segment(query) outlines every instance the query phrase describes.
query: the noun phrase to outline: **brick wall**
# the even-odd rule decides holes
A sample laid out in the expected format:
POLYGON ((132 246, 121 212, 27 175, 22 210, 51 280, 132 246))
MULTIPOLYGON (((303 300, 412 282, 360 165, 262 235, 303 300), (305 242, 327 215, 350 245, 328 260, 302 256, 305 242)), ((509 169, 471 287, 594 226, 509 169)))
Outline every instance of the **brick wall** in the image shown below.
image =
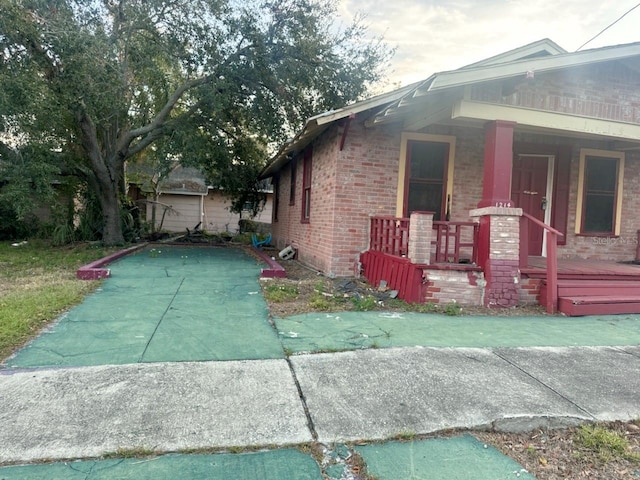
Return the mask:
POLYGON ((291 164, 287 165, 280 171, 278 213, 278 220, 271 225, 275 244, 280 249, 292 244, 298 251, 298 260, 325 273, 331 273, 334 221, 333 209, 335 200, 336 165, 339 136, 338 127, 334 127, 313 142, 311 188, 310 219, 308 223, 302 223, 303 167, 303 154, 297 159, 295 199, 293 205, 289 204, 291 183, 291 164))
POLYGON ((424 275, 427 287, 426 290, 425 302, 444 304, 448 304, 454 302, 464 305, 471 305, 478 306, 483 305, 483 301, 486 283, 482 272, 468 271, 442 270, 424 269, 424 275))
POLYGON ((519 304, 523 305, 532 304, 539 304, 540 296, 540 288, 542 280, 540 279, 523 277, 520 282, 519 295, 519 304))
POLYGON ((353 276, 359 253, 368 248, 370 217, 376 215, 395 215, 398 175, 398 163, 400 148, 400 130, 378 128, 374 129, 366 129, 360 119, 352 121, 342 152, 338 152, 337 174, 335 181, 335 217, 333 237, 335 247, 331 260, 331 273, 340 276, 353 276))

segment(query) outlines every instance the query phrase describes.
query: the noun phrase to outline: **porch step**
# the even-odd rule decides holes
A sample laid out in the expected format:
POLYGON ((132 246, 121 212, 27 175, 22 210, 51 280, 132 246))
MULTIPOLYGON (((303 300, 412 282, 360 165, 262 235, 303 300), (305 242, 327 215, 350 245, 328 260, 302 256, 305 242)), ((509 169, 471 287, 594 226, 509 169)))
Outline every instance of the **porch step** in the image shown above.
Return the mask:
POLYGON ((559 297, 558 306, 559 311, 569 316, 598 315, 640 313, 640 295, 631 296, 619 295, 606 296, 604 295, 596 296, 559 297))
MULTIPOLYGON (((640 280, 615 279, 611 278, 604 280, 558 280, 558 311, 570 316, 613 314, 640 313, 640 280)), ((546 303, 547 288, 546 281, 543 282, 540 288, 540 301, 542 305, 546 303)))
MULTIPOLYGON (((609 279, 607 280, 558 280, 558 297, 573 296, 588 296, 611 295, 640 295, 640 281, 620 280, 609 279)), ((542 283, 540 292, 546 299, 546 280, 542 283)))

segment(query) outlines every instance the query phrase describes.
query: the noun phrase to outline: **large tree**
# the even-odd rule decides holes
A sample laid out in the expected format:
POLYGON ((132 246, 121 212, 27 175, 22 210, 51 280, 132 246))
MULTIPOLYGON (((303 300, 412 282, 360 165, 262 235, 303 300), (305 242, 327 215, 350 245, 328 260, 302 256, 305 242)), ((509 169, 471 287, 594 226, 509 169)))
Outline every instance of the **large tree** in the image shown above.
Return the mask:
MULTIPOLYGON (((52 152, 48 160, 33 156, 32 162, 82 177, 99 201, 104 217, 103 241, 108 244, 123 242, 120 210, 123 192, 125 162, 144 153, 147 158, 171 156, 185 163, 197 163, 231 193, 246 187, 258 165, 264 160, 266 146, 283 140, 309 116, 363 97, 370 85, 378 80, 390 50, 378 39, 367 39, 367 30, 358 19, 351 25, 336 24, 336 0, 0 0, 0 144, 12 139, 39 152, 52 152)), ((5 166, 13 156, 0 157, 5 166)))

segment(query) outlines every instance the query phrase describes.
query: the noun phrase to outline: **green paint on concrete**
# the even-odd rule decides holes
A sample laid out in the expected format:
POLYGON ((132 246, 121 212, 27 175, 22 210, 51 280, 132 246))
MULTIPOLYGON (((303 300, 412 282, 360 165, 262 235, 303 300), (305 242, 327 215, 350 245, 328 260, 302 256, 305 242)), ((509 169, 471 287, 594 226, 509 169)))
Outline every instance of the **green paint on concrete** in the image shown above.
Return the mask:
POLYGON ((451 316, 405 312, 349 312, 332 313, 310 313, 274 320, 285 350, 297 353, 303 352, 333 351, 377 347, 429 346, 434 347, 520 347, 545 346, 609 346, 640 345, 640 315, 631 315, 576 317, 572 318, 551 316, 529 317, 451 316))
POLYGON ((394 442, 355 447, 364 460, 369 474, 380 480, 429 480, 436 479, 459 480, 504 480, 517 478, 525 480, 536 480, 522 466, 502 454, 492 447, 487 447, 469 434, 460 437, 435 439, 402 443, 394 442))
POLYGON ((269 323, 267 306, 261 294, 258 279, 261 265, 252 257, 237 249, 196 247, 153 247, 123 258, 109 266, 112 274, 95 293, 87 297, 84 302, 63 315, 53 327, 7 361, 9 367, 78 366, 148 362, 226 360, 282 358, 284 354, 276 333, 269 323))
POLYGON ((203 480, 323 480, 318 466, 312 458, 296 450, 285 449, 265 452, 241 454, 191 455, 167 455, 155 457, 73 462, 8 467, 0 468, 0 480, 173 480, 178 479, 203 480))

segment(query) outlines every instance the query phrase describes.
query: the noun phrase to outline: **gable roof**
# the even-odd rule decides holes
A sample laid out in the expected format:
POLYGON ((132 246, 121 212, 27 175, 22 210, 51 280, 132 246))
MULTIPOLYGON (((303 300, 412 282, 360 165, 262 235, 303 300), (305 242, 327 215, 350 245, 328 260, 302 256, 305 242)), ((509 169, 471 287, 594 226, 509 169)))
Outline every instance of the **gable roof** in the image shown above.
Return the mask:
POLYGON ((625 61, 629 67, 640 73, 640 42, 599 48, 577 52, 567 52, 549 39, 543 39, 455 70, 437 73, 423 81, 417 82, 397 90, 362 101, 335 111, 327 112, 311 118, 294 138, 285 143, 262 171, 261 177, 270 177, 287 163, 290 156, 298 153, 316 138, 333 123, 346 117, 365 111, 378 109, 367 122, 368 125, 376 125, 394 121, 420 98, 477 83, 523 76, 531 72, 540 73, 588 65, 608 61, 625 61))
POLYGON ((507 63, 512 61, 543 57, 560 54, 568 53, 567 51, 548 38, 540 40, 488 58, 468 65, 461 68, 463 69, 507 63))

